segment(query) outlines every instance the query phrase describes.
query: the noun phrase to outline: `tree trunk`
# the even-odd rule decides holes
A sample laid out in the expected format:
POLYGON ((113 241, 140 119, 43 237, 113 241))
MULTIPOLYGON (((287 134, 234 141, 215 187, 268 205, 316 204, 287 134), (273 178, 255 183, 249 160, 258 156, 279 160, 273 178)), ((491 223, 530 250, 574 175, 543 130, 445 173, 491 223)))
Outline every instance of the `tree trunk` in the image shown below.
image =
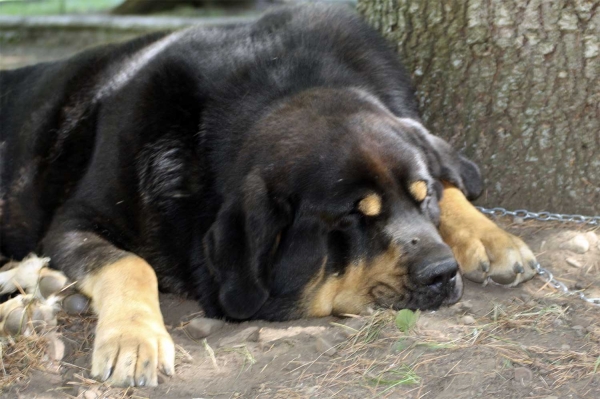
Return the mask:
POLYGON ((486 191, 480 201, 481 205, 597 215, 600 211, 600 0, 443 0, 359 0, 358 9, 372 25, 392 42, 412 76, 425 123, 431 131, 449 141, 482 167, 486 183, 486 191))

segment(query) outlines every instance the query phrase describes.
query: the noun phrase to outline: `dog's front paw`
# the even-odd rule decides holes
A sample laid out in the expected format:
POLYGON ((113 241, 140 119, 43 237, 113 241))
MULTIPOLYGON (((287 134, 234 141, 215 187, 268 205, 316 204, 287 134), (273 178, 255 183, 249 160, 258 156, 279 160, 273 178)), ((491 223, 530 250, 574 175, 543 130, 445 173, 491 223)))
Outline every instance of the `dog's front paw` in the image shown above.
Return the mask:
POLYGON ((521 239, 503 230, 472 206, 458 189, 451 187, 446 187, 440 204, 441 214, 440 232, 444 240, 451 248, 462 272, 465 277, 476 282, 485 283, 490 279, 499 284, 513 286, 530 279, 536 274, 535 268, 537 261, 531 250, 521 239))
POLYGON ((499 284, 515 286, 522 282, 530 279, 536 274, 535 267, 537 261, 532 252, 522 240, 515 236, 508 233, 490 222, 488 226, 474 226, 467 230, 454 232, 451 247, 462 272, 465 277, 476 282, 486 282, 488 278, 499 284))
POLYGON ((157 386, 157 369, 168 375, 172 375, 174 371, 174 343, 165 328, 162 320, 146 316, 142 314, 133 314, 128 316, 110 316, 100 317, 96 332, 92 364, 92 376, 116 386, 157 386))

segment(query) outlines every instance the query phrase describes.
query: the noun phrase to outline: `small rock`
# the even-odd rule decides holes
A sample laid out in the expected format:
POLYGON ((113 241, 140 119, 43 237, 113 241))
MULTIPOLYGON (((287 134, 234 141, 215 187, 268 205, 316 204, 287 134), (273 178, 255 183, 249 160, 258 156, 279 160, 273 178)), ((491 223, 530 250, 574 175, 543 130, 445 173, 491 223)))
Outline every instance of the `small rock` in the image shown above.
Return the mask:
POLYGON ((232 336, 223 338, 220 342, 218 346, 220 347, 225 346, 232 346, 239 345, 245 342, 257 342, 259 338, 259 334, 260 328, 258 327, 249 327, 232 336))
POLYGON ((571 239, 563 243, 560 247, 562 249, 566 249, 578 254, 583 254, 587 252, 590 248, 590 244, 586 237, 582 234, 578 234, 571 239))
POLYGON ((591 231, 588 232, 584 234, 591 246, 596 245, 599 243, 600 243, 600 240, 598 236, 595 232, 591 231))
POLYGON ((566 344, 564 344, 561 346, 561 350, 567 351, 570 350, 570 345, 566 344))
POLYGON ((89 298, 81 294, 76 293, 67 297, 63 299, 62 305, 64 310, 69 314, 74 315, 78 315, 85 314, 89 311, 89 307, 90 303, 89 298))
POLYGON ((193 339, 201 339, 207 337, 213 333, 219 330, 225 326, 225 322, 221 320, 201 317, 198 317, 193 319, 189 322, 185 328, 185 330, 189 336, 193 339))
POLYGON ((77 396, 81 396, 85 399, 97 399, 101 397, 101 393, 99 391, 97 387, 93 387, 87 388, 81 387, 80 390, 84 390, 77 396))
POLYGON ((316 348, 319 353, 322 353, 328 356, 334 356, 337 352, 335 345, 334 345, 327 339, 321 336, 319 336, 316 340, 316 348))
POLYGON ((554 319, 552 323, 555 327, 559 327, 563 325, 564 323, 563 321, 559 319, 554 319))
POLYGON ((471 315, 466 315, 461 318, 461 322, 466 325, 470 325, 475 324, 476 321, 475 321, 474 317, 470 316, 471 315))
POLYGON ((524 223, 524 219, 521 217, 515 216, 513 219, 513 223, 516 224, 522 224, 524 223))
POLYGON ((520 297, 523 301, 525 303, 529 302, 532 298, 531 295, 530 295, 526 293, 522 293, 521 295, 520 293, 520 297))
POLYGON ((581 337, 585 334, 585 330, 583 326, 579 325, 575 325, 577 326, 572 326, 572 328, 575 332, 577 336, 581 337))
POLYGON ((524 385, 528 384, 532 381, 533 377, 532 371, 529 369, 525 367, 518 367, 514 369, 514 377, 516 381, 524 385))
POLYGON ((24 308, 16 308, 10 312, 5 321, 4 326, 4 331, 9 335, 15 335, 22 334, 26 331, 28 318, 24 308))
POLYGON ((58 292, 63 288, 68 281, 66 276, 57 273, 56 275, 51 275, 45 276, 40 279, 39 286, 39 290, 41 294, 44 298, 48 298, 49 296, 58 292))
POLYGON ((471 301, 470 300, 467 300, 459 302, 460 309, 463 311, 468 312, 472 311, 473 307, 473 305, 471 301))
POLYGON ((348 337, 352 336, 357 333, 363 328, 365 324, 365 320, 362 318, 349 318, 346 322, 342 323, 347 327, 339 327, 339 331, 344 335, 348 337))
POLYGON ((591 325, 592 324, 592 320, 581 316, 575 316, 571 319, 571 323, 575 326, 580 326, 584 328, 585 328, 591 325))
POLYGON ((168 377, 165 377, 163 374, 159 373, 157 375, 157 382, 159 385, 162 384, 166 382, 168 377))
POLYGON ((565 260, 568 265, 569 263, 569 265, 577 268, 581 268, 582 266, 582 265, 577 259, 573 258, 566 258, 565 260))

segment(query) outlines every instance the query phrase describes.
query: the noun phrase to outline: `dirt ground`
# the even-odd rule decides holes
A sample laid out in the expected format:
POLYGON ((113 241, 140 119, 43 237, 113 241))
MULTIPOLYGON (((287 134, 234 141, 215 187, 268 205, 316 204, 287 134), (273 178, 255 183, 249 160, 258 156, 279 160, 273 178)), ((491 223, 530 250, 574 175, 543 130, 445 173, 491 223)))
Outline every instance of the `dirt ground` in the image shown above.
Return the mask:
MULTIPOLYGON (((114 389, 88 379, 95 318, 60 315, 58 328, 37 335, 1 341, 0 398, 7 398, 323 398, 599 398, 600 391, 600 308, 561 294, 541 279, 535 279, 518 287, 510 289, 493 285, 483 286, 467 282, 463 299, 457 305, 434 312, 421 312, 414 328, 405 333, 395 325, 396 312, 385 310, 357 317, 317 319, 283 323, 253 322, 227 325, 204 340, 195 341, 186 334, 185 326, 190 319, 202 313, 195 303, 164 295, 161 301, 166 324, 177 346, 176 373, 172 378, 162 377, 157 388, 114 389), (54 356, 47 346, 57 336, 65 345, 64 356, 54 356)), ((600 297, 600 246, 597 228, 539 222, 512 223, 512 219, 502 219, 499 223, 524 239, 536 254, 541 264, 572 289, 584 289, 589 296, 600 297), (576 235, 584 233, 590 247, 581 255, 563 246, 576 235)), ((113 35, 81 35, 78 42, 52 37, 38 37, 31 42, 18 32, 11 36, 2 32, 0 67, 7 68, 57 58, 97 42, 114 39, 113 35)))

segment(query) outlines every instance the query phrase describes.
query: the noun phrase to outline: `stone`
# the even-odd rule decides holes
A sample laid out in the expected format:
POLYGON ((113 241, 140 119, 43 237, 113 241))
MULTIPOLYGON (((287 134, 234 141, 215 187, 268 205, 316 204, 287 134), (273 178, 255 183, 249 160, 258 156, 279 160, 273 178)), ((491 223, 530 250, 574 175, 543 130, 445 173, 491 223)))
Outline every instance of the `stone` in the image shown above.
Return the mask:
POLYGON ((581 326, 582 328, 586 328, 592 324, 592 319, 590 319, 577 315, 571 319, 571 323, 575 326, 581 326))
POLYGON ((80 391, 78 397, 82 397, 85 399, 98 399, 102 396, 97 386, 93 386, 91 387, 80 387, 80 391))
POLYGON ((218 346, 220 347, 227 346, 234 346, 243 344, 245 342, 257 342, 259 338, 260 327, 249 327, 232 336, 223 338, 220 342, 218 346))
POLYGON ((514 369, 514 377, 516 381, 524 385, 531 383, 531 382, 533 378, 533 374, 531 370, 526 367, 518 367, 514 369))
POLYGON ((583 326, 579 325, 574 325, 576 326, 572 326, 572 328, 575 332, 577 336, 582 337, 584 334, 585 336, 585 329, 583 326))
POLYGON ((570 350, 570 345, 566 344, 564 344, 561 346, 561 350, 567 351, 570 350))
POLYGON ((475 324, 476 320, 472 316, 468 315, 461 317, 461 322, 466 325, 471 325, 475 324))
POLYGON ((470 300, 467 300, 459 302, 459 306, 462 311, 468 312, 472 311, 473 307, 473 305, 471 301, 470 300))
POLYGON ((356 334, 364 327, 365 323, 365 319, 360 317, 358 318, 350 318, 342 324, 346 327, 338 326, 341 335, 342 333, 346 338, 352 336, 356 334))
POLYGON ((39 290, 41 295, 46 298, 60 291, 65 285, 68 281, 66 277, 61 274, 57 274, 55 275, 51 275, 45 276, 40 279, 39 286, 39 290))
POLYGON ((524 303, 526 303, 533 299, 532 298, 531 295, 530 295, 526 293, 522 293, 521 292, 520 297, 524 303))
POLYGON ((90 309, 90 303, 89 298, 81 294, 76 293, 67 297, 63 299, 62 305, 64 310, 69 314, 74 315, 79 315, 88 313, 90 309))
POLYGON ((590 248, 590 244, 586 237, 582 234, 577 234, 572 238, 561 245, 560 248, 568 250, 578 254, 583 254, 587 252, 590 248))
POLYGON ((596 245, 600 243, 600 240, 597 234, 593 231, 590 231, 585 233, 585 236, 591 246, 596 245))
POLYGON ((563 321, 559 319, 556 319, 552 321, 553 326, 558 327, 562 326, 564 323, 563 321))
POLYGON ((327 338, 320 336, 316 338, 316 348, 319 353, 322 353, 328 356, 333 356, 337 353, 337 349, 335 347, 327 338))
POLYGON ((565 260, 568 265, 569 263, 569 265, 577 268, 581 268, 582 266, 582 265, 577 259, 573 258, 566 258, 565 260))
POLYGON ((189 337, 196 340, 205 338, 224 327, 225 326, 225 322, 221 320, 202 317, 198 317, 193 319, 186 325, 185 330, 189 337))
POLYGON ((11 311, 7 317, 4 324, 4 330, 7 334, 12 336, 24 333, 27 327, 28 318, 24 308, 16 308, 11 311))

